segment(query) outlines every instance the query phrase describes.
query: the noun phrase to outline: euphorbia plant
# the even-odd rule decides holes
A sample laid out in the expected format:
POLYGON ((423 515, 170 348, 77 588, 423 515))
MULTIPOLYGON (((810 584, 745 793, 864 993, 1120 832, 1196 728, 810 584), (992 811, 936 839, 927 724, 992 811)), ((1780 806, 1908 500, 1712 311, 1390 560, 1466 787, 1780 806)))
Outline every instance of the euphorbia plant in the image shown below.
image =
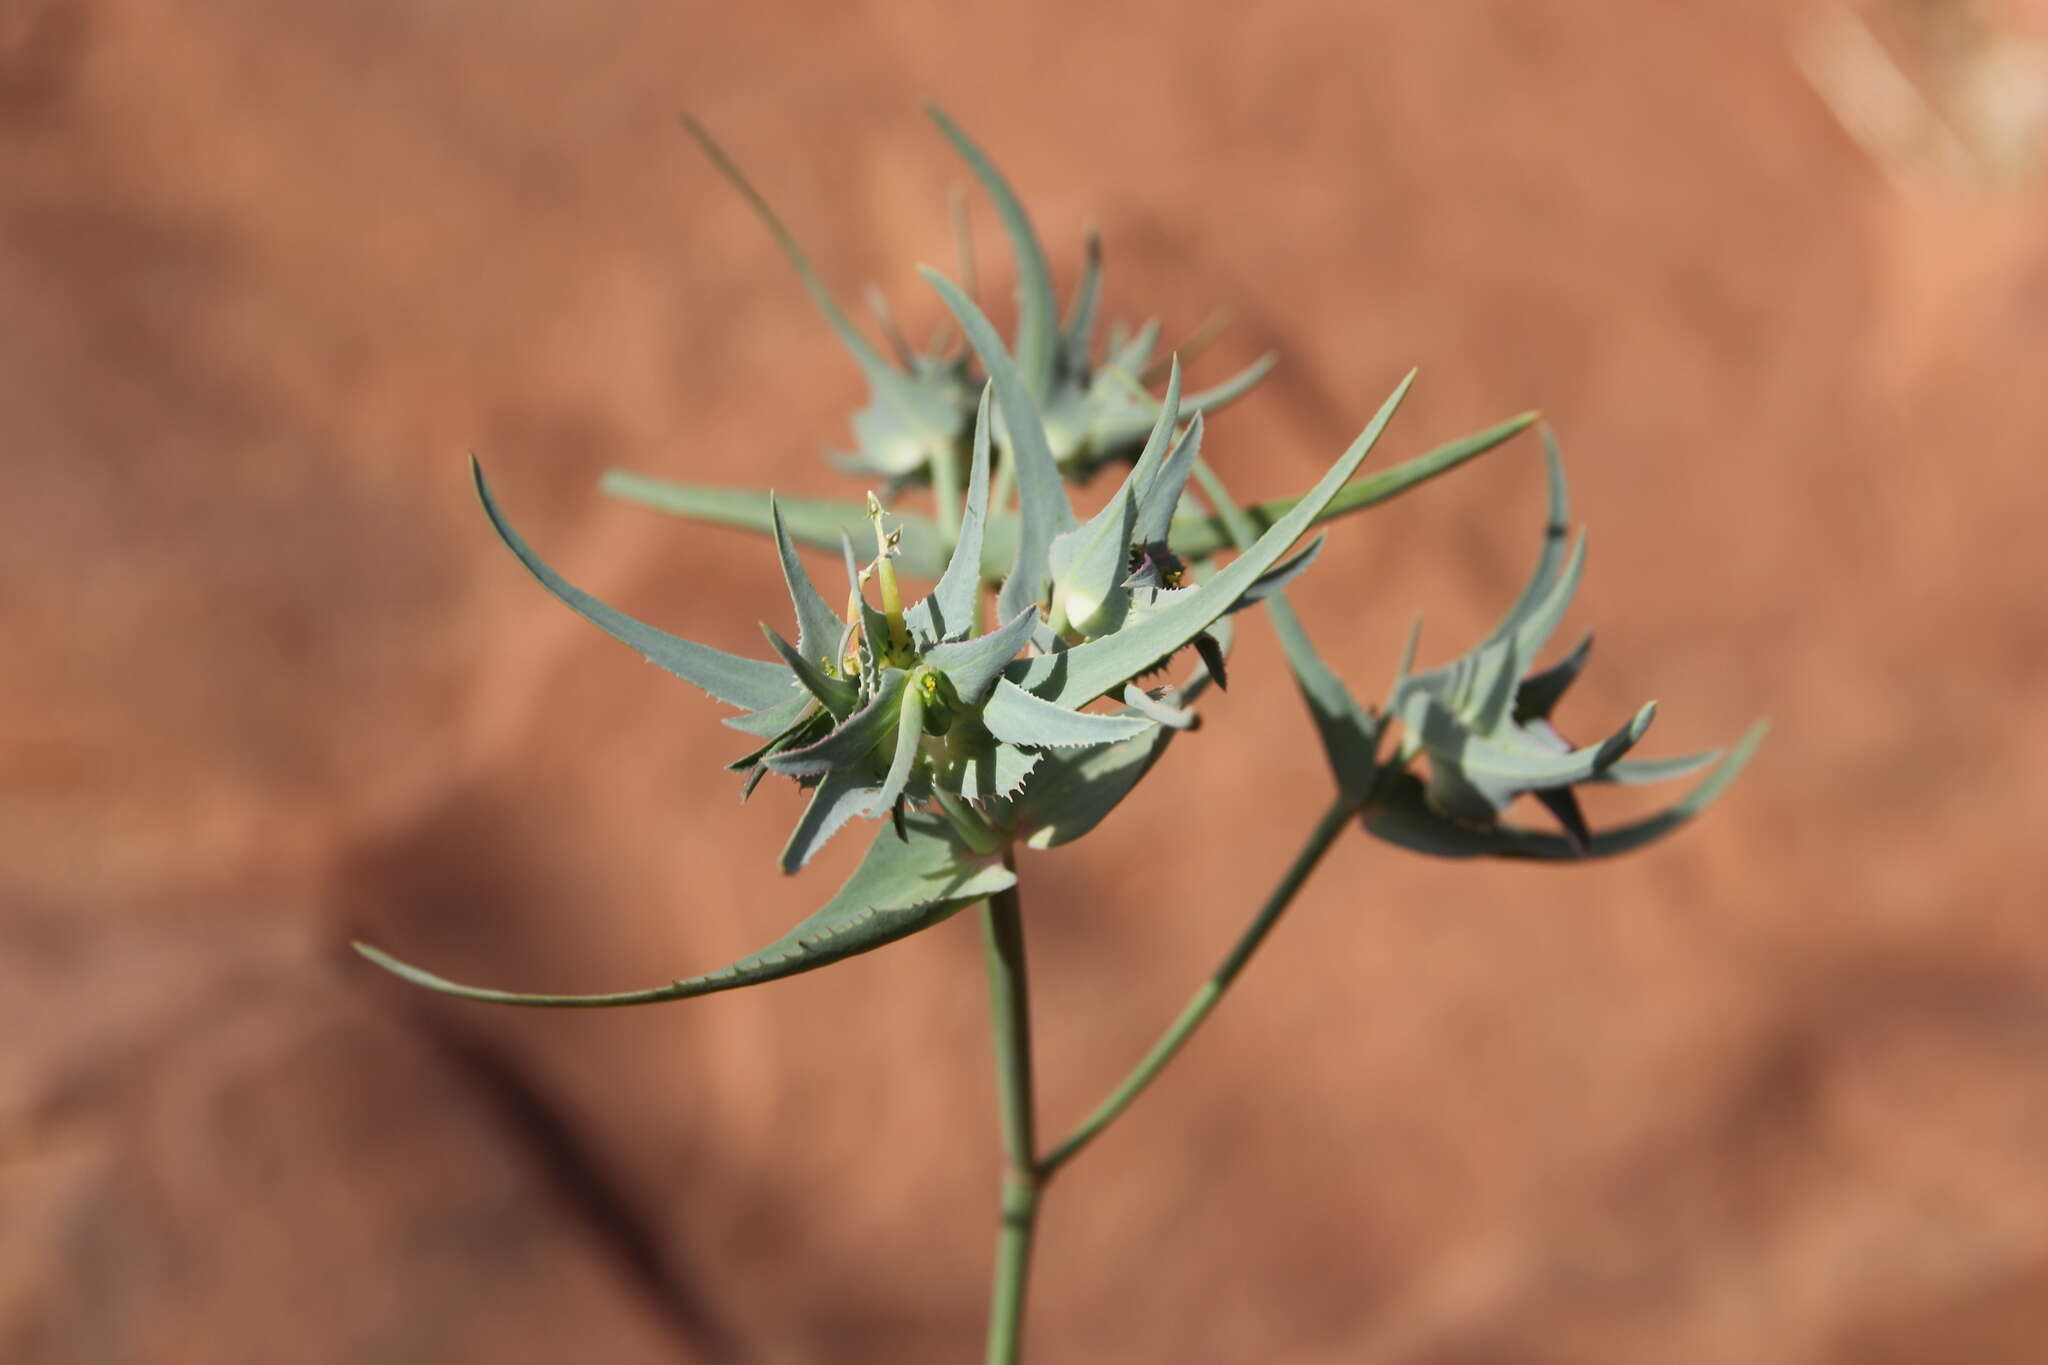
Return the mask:
POLYGON ((1626 758, 1652 719, 1648 705, 1599 744, 1575 748, 1550 722, 1558 698, 1584 665, 1590 640, 1546 668, 1536 666, 1584 570, 1584 538, 1565 556, 1568 512, 1560 457, 1545 433, 1550 503, 1537 571, 1500 625, 1459 660, 1413 673, 1414 636, 1384 710, 1366 708, 1320 658, 1280 589, 1311 566, 1322 541, 1289 555, 1313 525, 1375 504, 1505 442, 1534 420, 1519 417, 1369 479, 1353 479, 1408 391, 1410 375, 1317 483, 1298 497, 1240 509, 1203 458, 1205 416, 1255 382, 1266 362, 1208 393, 1183 396, 1179 360, 1168 360, 1161 395, 1147 388, 1155 327, 1096 354, 1092 338, 1101 257, 1093 242, 1074 305, 1060 319, 1035 230, 1009 185, 961 130, 933 115, 995 203, 1017 260, 1019 303, 1015 340, 1007 346, 966 289, 926 270, 965 344, 914 353, 883 318, 897 358, 889 360, 848 321, 779 220, 702 130, 690 129, 765 220, 871 384, 871 403, 853 418, 858 451, 841 462, 884 485, 860 502, 806 501, 612 475, 611 490, 682 515, 760 530, 772 540, 795 620, 787 633, 764 625, 765 656, 740 656, 697 644, 617 612, 556 574, 509 524, 478 468, 476 489, 500 538, 552 594, 603 630, 731 708, 748 748, 731 763, 744 796, 769 775, 791 778, 811 794, 780 860, 790 874, 856 818, 869 822, 871 845, 856 871, 823 906, 774 943, 718 970, 603 996, 527 994, 457 984, 362 945, 364 955, 413 982, 453 996, 530 1007, 608 1007, 667 1001, 762 983, 873 950, 979 903, 985 931, 1007 1164, 987 1347, 991 1362, 1017 1359, 1036 1209, 1048 1181, 1120 1115, 1206 1018, 1337 838, 1352 826, 1426 854, 1575 860, 1637 848, 1686 822, 1726 787, 1762 737, 1759 726, 1730 752, 1646 763, 1626 758), (1059 1143, 1041 1145, 1035 1122, 1018 849, 1050 849, 1094 830, 1196 721, 1192 703, 1224 675, 1230 616, 1258 603, 1268 609, 1333 773, 1332 801, 1230 952, 1128 1078, 1059 1143), (1712 765, 1692 793, 1660 814, 1611 831, 1591 831, 1576 798, 1579 784, 1675 778, 1712 765), (835 549, 845 571, 844 597, 820 590, 797 553, 798 542, 835 549), (1068 485, 1117 469, 1116 489, 1085 520, 1075 512, 1068 485), (1524 795, 1550 810, 1560 832, 1529 829, 1501 818, 1524 795), (933 494, 929 517, 883 501, 924 486, 933 494), (920 596, 904 580, 934 581, 920 596))

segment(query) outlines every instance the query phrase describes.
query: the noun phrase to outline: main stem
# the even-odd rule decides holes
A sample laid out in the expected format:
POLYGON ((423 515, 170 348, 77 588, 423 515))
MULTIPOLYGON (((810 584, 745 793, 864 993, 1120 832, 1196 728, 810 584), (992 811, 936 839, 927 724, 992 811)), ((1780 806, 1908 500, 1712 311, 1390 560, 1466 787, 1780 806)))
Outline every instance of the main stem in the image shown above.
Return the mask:
POLYGON ((1027 968, 1019 897, 1015 885, 986 901, 982 913, 999 1097, 1006 1161, 1002 1191, 1001 1218, 989 1315, 986 1358, 988 1365, 1014 1365, 1020 1358, 1027 1281, 1042 1179, 1037 1164, 1027 968))
POLYGON ((1038 1164, 1038 1176, 1041 1183, 1089 1144, 1134 1101, 1188 1042, 1268 935, 1358 808, 1341 793, 1331 804, 1261 908, 1207 982, 1201 986, 1159 1040, 1115 1090, 1076 1129, 1038 1164))

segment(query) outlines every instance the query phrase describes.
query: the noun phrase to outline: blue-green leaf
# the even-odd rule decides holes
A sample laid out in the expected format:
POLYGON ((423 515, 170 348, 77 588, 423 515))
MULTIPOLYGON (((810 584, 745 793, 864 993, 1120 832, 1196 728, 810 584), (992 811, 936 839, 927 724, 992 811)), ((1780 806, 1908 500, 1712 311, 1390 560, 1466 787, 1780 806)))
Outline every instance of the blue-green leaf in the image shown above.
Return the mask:
POLYGON ((875 394, 912 425, 935 438, 950 437, 952 416, 939 405, 936 395, 922 390, 878 352, 852 323, 815 270, 806 254, 766 201, 723 150, 694 118, 684 115, 683 125, 719 170, 750 205, 777 242, 815 304, 863 372, 875 394))
MULTIPOLYGON (((1380 729, 1315 649, 1301 621, 1283 594, 1275 593, 1267 602, 1268 613, 1298 688, 1310 712, 1328 762, 1341 791, 1354 800, 1363 800, 1373 783, 1380 729)), ((1242 512, 1222 482, 1204 462, 1196 462, 1195 474, 1239 548, 1252 543, 1256 534, 1250 519, 1242 512)))
POLYGON ((1105 743, 1125 739, 1149 729, 1156 722, 1134 715, 1106 715, 1070 710, 1043 700, 1003 679, 998 681, 983 711, 982 720, 991 733, 1003 741, 1025 747, 1060 747, 1105 743))
MULTIPOLYGON (((767 535, 773 534, 766 490, 722 487, 661 480, 617 469, 606 472, 599 487, 609 495, 680 518, 767 535)), ((842 533, 872 533, 864 502, 780 497, 776 502, 789 534, 795 542, 828 551, 837 550, 842 533)), ((898 570, 926 580, 938 578, 947 561, 947 540, 929 517, 890 511, 900 533, 898 570)), ((999 558, 984 573, 993 578, 1013 547, 1014 528, 1004 520, 999 558)))
POLYGON ((1019 836, 1028 847, 1046 849, 1072 841, 1091 831, 1123 801, 1163 754, 1177 731, 1160 725, 1121 742, 1095 747, 1047 751, 1015 800, 1014 821, 1019 836))
MULTIPOLYGON (((1382 503, 1503 444, 1539 420, 1537 413, 1525 413, 1488 429, 1437 448, 1393 468, 1358 480, 1344 488, 1316 519, 1319 523, 1382 503)), ((1169 541, 1176 552, 1192 561, 1229 547, 1233 542, 1220 516, 1189 514, 1176 518, 1169 541)), ((1260 533, 1281 519, 1296 503, 1292 498, 1261 502, 1244 510, 1260 533)))
POLYGON ((886 814, 903 794, 909 782, 923 733, 924 699, 919 687, 911 686, 904 690, 898 720, 897 741, 891 764, 884 779, 880 793, 874 799, 873 814, 886 814))
POLYGON ((764 711, 790 699, 791 673, 779 664, 741 657, 676 637, 645 624, 613 608, 571 584, 549 567, 508 523, 493 498, 478 461, 471 459, 475 488, 495 531, 527 569, 556 597, 606 633, 638 650, 645 658, 726 703, 750 711, 764 711))
POLYGON ((851 714, 859 703, 859 688, 854 682, 824 671, 822 667, 790 644, 771 628, 762 623, 761 629, 771 645, 789 666, 799 682, 837 718, 843 719, 851 714))
POLYGON ((961 702, 971 707, 980 704, 994 681, 1025 645, 1039 621, 1036 606, 1027 606, 1006 623, 988 634, 964 641, 938 645, 925 653, 925 662, 945 675, 961 702))
POLYGON ((805 657, 815 660, 826 656, 838 640, 844 623, 815 587, 790 540, 775 498, 770 494, 770 512, 773 534, 785 581, 791 597, 799 630, 797 647, 805 657))
POLYGON ((1062 341, 1071 367, 1078 373, 1085 373, 1089 365, 1099 296, 1102 264, 1102 250, 1099 234, 1091 230, 1086 234, 1084 267, 1064 324, 1062 341))
POLYGON ((813 790, 811 798, 786 843, 780 859, 781 870, 787 875, 802 869, 829 840, 854 818, 872 813, 875 789, 872 778, 841 768, 826 773, 813 790))
POLYGON ((1550 861, 1573 861, 1583 857, 1611 857, 1646 845, 1671 833, 1698 816, 1729 787, 1753 755, 1768 729, 1768 723, 1759 721, 1684 798, 1660 813, 1593 835, 1584 855, 1566 837, 1510 824, 1463 824, 1448 820, 1430 807, 1422 781, 1410 773, 1395 774, 1367 811, 1364 825, 1375 837, 1420 853, 1457 858, 1492 856, 1550 861))
POLYGON ((1047 261, 1033 225, 1010 185, 975 143, 939 107, 926 106, 929 115, 955 147, 992 200, 1009 239, 1018 272, 1017 290, 1019 311, 1016 338, 1016 362, 1025 385, 1035 398, 1048 392, 1052 372, 1056 334, 1056 308, 1047 261))
POLYGON ((806 746, 767 755, 762 762, 773 771, 795 777, 821 775, 831 770, 858 766, 894 730, 907 676, 901 669, 887 668, 880 671, 879 686, 867 703, 818 741, 806 746))
POLYGON ((932 594, 911 610, 918 613, 929 638, 936 640, 957 640, 971 634, 975 628, 982 578, 982 543, 988 513, 992 384, 984 384, 974 431, 970 475, 962 519, 954 549, 932 594))
POLYGON ((1227 612, 1236 599, 1283 556, 1363 462, 1414 381, 1412 371, 1400 384, 1368 426, 1311 491, 1255 543, 1212 580, 1112 636, 1085 643, 1056 656, 1042 656, 1013 664, 1007 676, 1030 692, 1071 709, 1117 687, 1183 647, 1227 612))
POLYGON ((975 855, 943 818, 914 812, 906 818, 906 840, 883 828, 854 874, 826 904, 774 943, 717 971, 644 990, 598 995, 522 994, 459 984, 402 962, 364 943, 353 945, 364 957, 412 983, 444 994, 494 1003, 551 1008, 597 1008, 656 1003, 748 986, 812 970, 878 948, 944 920, 956 911, 1015 885, 1015 877, 995 855, 975 855))
MULTIPOLYGON (((1487 637, 1490 642, 1516 629, 1517 624, 1534 611, 1540 601, 1551 591, 1565 552, 1565 543, 1569 534, 1570 508, 1568 490, 1561 454, 1553 435, 1547 427, 1539 432, 1546 466, 1547 506, 1543 540, 1537 563, 1522 591, 1503 619, 1487 637)), ((1525 649, 1523 659, 1533 662, 1535 652, 1525 649)))
POLYGON ((1178 506, 1195 462, 1199 458, 1205 423, 1201 414, 1197 413, 1145 489, 1143 503, 1135 530, 1136 539, 1142 545, 1167 540, 1174 511, 1178 506))
POLYGON ((1027 604, 1042 602, 1049 573, 1049 546, 1054 537, 1074 527, 1075 519, 1065 488, 1046 440, 1038 407, 989 322, 971 300, 939 273, 923 267, 920 272, 938 291, 990 376, 1009 438, 1009 456, 1014 466, 1019 502, 1019 521, 1015 560, 999 596, 998 615, 1006 620, 1027 604))

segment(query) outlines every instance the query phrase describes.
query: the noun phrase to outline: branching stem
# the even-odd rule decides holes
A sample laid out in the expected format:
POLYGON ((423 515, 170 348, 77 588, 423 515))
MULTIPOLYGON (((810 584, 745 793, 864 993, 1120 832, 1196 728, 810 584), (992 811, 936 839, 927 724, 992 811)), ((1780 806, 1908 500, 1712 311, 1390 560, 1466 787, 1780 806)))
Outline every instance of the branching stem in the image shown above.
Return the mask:
POLYGON ((1047 1180, 1106 1129, 1135 1100, 1177 1054, 1211 1012, 1290 905, 1295 896, 1356 812, 1356 805, 1341 795, 1332 802, 1283 876, 1211 977, 1201 986, 1154 1046, 1109 1096, 1037 1165, 1040 1182, 1047 1180))

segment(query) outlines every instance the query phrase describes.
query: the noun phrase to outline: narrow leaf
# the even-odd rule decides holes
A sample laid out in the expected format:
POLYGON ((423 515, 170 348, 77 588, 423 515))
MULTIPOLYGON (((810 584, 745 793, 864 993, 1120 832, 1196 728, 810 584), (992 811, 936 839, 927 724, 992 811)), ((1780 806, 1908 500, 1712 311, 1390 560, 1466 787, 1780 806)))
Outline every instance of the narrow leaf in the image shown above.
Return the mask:
POLYGON ((1178 506, 1194 464, 1200 455, 1205 420, 1198 412, 1145 490, 1144 505, 1135 530, 1138 542, 1148 544, 1167 539, 1174 511, 1178 506))
MULTIPOLYGON (((1398 466, 1349 485, 1318 515, 1317 521, 1328 520, 1377 505, 1501 445, 1536 422, 1539 414, 1526 413, 1476 434, 1445 445, 1398 466)), ((1212 554, 1232 544, 1226 527, 1218 516, 1193 515, 1175 519, 1170 541, 1176 552, 1191 560, 1212 554)), ((1277 499, 1257 504, 1245 510, 1260 533, 1281 519, 1296 504, 1294 499, 1277 499)))
POLYGON ((1026 747, 1057 747, 1105 743, 1129 738, 1151 727, 1155 721, 1134 715, 1103 715, 1071 710, 1043 700, 1004 679, 998 681, 981 717, 991 734, 1006 742, 1026 747))
POLYGON ((1027 606, 1004 625, 985 635, 964 641, 939 645, 926 652, 925 662, 945 675, 962 702, 970 707, 980 704, 994 681, 1023 648, 1039 620, 1036 606, 1027 606))
POLYGON ((789 875, 801 870, 824 845, 853 818, 870 813, 875 790, 871 779, 846 770, 836 770, 825 774, 813 790, 811 798, 787 841, 780 860, 781 871, 789 875))
POLYGON ((1227 611, 1241 593, 1274 565, 1338 492, 1370 452, 1414 380, 1410 372, 1357 439, 1317 485, 1255 543, 1210 582, 1105 640, 1087 642, 1056 656, 1043 656, 1013 664, 1007 676, 1046 699, 1072 709, 1118 686, 1189 643, 1227 611))
MULTIPOLYGON (((1388 842, 1430 855, 1458 858, 1493 856, 1549 861, 1574 861, 1581 856, 1566 837, 1504 823, 1490 828, 1449 822, 1429 808, 1422 782, 1410 773, 1398 775, 1367 812, 1365 823, 1370 833, 1388 842)), ((1769 728, 1760 720, 1685 797, 1660 813, 1593 835, 1585 856, 1597 858, 1625 853, 1665 837, 1698 816, 1729 787, 1750 760, 1769 728)))
POLYGON ((907 787, 918 752, 923 731, 924 699, 919 689, 913 686, 905 689, 898 719, 897 744, 880 793, 874 799, 872 813, 878 815, 893 808, 907 787))
POLYGON ((921 270, 955 316, 991 379, 1009 437, 1009 456, 1015 472, 1020 507, 1015 562, 999 596, 998 614, 1006 620, 1027 604, 1044 600, 1050 541, 1076 524, 1072 508, 1045 436, 1039 410, 986 317, 953 283, 926 267, 921 270))
POLYGON ((790 540, 775 498, 770 494, 770 511, 773 533, 786 585, 791 597, 799 630, 798 647, 804 656, 815 660, 834 647, 844 624, 839 615, 816 589, 790 540))
POLYGON ((907 675, 902 670, 892 668, 881 671, 879 690, 857 711, 821 739, 809 745, 768 755, 762 762, 773 771, 795 777, 821 775, 835 768, 857 767, 894 729, 907 675))
POLYGON ((935 410, 931 397, 918 389, 867 341, 836 301, 797 242, 767 202, 697 120, 685 114, 683 124, 725 178, 743 196, 774 237, 812 300, 863 372, 874 392, 907 420, 937 437, 948 433, 946 414, 935 410))
POLYGON ((645 658, 726 703, 750 711, 764 711, 790 699, 791 675, 782 665, 737 656, 670 635, 614 609, 566 581, 543 561, 505 519, 490 491, 478 461, 471 459, 475 488, 495 531, 527 569, 556 597, 600 629, 640 652, 645 658))
POLYGON ((764 623, 761 627, 770 644, 789 666, 799 682, 836 717, 842 719, 851 714, 858 704, 860 688, 850 680, 826 673, 819 664, 790 644, 764 623))
MULTIPOLYGON (((719 487, 661 480, 617 469, 606 472, 599 487, 606 494, 677 517, 767 535, 773 534, 766 490, 719 487)), ((793 541, 827 551, 837 550, 842 532, 856 533, 870 530, 864 503, 818 499, 778 498, 778 509, 793 541)), ((930 517, 892 511, 890 515, 901 531, 898 570, 926 580, 938 578, 947 561, 946 540, 930 517)), ((1005 523, 998 567, 1008 561, 1014 529, 1005 523)))
POLYGON ((812 970, 880 947, 935 924, 963 908, 1015 885, 1015 876, 993 855, 974 855, 944 819, 917 812, 906 819, 907 841, 886 832, 877 837, 859 868, 825 905, 769 946, 716 971, 648 989, 600 995, 522 994, 459 984, 404 963, 366 944, 353 945, 362 956, 412 983, 444 994, 495 1003, 548 1008, 599 1008, 662 1002, 748 986, 812 970))
MULTIPOLYGON (((1380 730, 1315 649, 1299 617, 1282 593, 1268 599, 1267 610, 1292 673, 1318 733, 1326 758, 1341 791, 1355 799, 1363 799, 1372 785, 1380 730)), ((1230 534, 1241 546, 1255 539, 1252 525, 1219 478, 1204 462, 1197 462, 1195 474, 1230 534)))
POLYGON ((1033 225, 1010 185, 976 144, 938 107, 927 105, 927 112, 956 149, 994 203, 1010 243, 1018 272, 1017 291, 1019 308, 1016 341, 1016 362, 1026 388, 1035 397, 1043 397, 1049 389, 1056 336, 1056 308, 1047 261, 1033 225))
POLYGON ((982 579, 982 545, 988 510, 992 385, 984 384, 973 437, 972 461, 964 509, 955 546, 936 587, 922 606, 931 637, 942 640, 956 640, 971 634, 975 627, 982 579))

